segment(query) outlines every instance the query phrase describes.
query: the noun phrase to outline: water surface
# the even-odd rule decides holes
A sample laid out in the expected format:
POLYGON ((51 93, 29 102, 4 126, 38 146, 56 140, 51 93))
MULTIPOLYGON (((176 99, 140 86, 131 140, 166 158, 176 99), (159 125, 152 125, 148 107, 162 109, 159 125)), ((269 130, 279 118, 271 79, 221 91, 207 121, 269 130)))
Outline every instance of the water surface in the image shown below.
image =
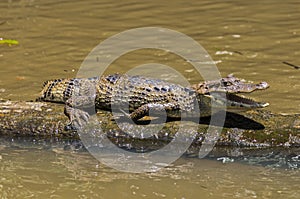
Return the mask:
MULTIPOLYGON (((283 113, 299 113, 300 108, 299 97, 299 71, 281 62, 285 61, 296 65, 300 65, 298 44, 300 39, 299 14, 299 6, 293 1, 263 1, 245 1, 241 2, 233 1, 198 1, 193 2, 173 1, 168 3, 154 0, 150 2, 128 1, 124 2, 106 1, 62 1, 58 2, 45 0, 45 1, 23 0, 19 1, 0 1, 1 38, 17 39, 21 45, 12 47, 0 46, 0 80, 1 98, 17 100, 30 100, 35 98, 40 89, 43 82, 49 79, 65 77, 74 77, 81 63, 91 50, 102 41, 116 34, 129 29, 152 26, 167 28, 181 32, 191 37, 202 45, 216 62, 222 76, 232 73, 239 77, 255 81, 266 81, 272 86, 268 91, 261 93, 252 93, 256 99, 270 103, 270 110, 283 113)), ((188 64, 165 53, 159 56, 152 55, 148 53, 134 53, 121 59, 117 62, 116 67, 107 72, 125 72, 129 69, 138 65, 153 62, 159 62, 171 66, 185 68, 188 64)), ((198 76, 187 74, 192 83, 198 81, 198 76)))
POLYGON ((204 159, 182 157, 171 165, 155 173, 149 173, 137 174, 120 172, 105 166, 93 158, 89 153, 82 151, 71 151, 58 147, 48 148, 41 145, 38 147, 30 147, 24 143, 21 145, 16 142, 15 146, 6 147, 2 146, 0 150, 0 171, 1 175, 0 188, 0 198, 120 198, 217 198, 298 198, 300 193, 299 188, 299 179, 300 181, 299 169, 291 170, 253 166, 237 163, 225 163, 204 159))

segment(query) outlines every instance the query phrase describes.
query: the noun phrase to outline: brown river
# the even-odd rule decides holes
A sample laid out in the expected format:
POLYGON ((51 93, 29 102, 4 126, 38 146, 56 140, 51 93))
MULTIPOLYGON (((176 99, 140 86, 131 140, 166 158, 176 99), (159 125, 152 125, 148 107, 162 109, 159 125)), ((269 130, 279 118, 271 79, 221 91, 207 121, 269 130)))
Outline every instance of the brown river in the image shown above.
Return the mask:
MULTIPOLYGON (((300 51, 299 47, 300 37, 300 2, 291 0, 283 1, 268 0, 264 1, 210 1, 206 0, 196 1, 141 1, 131 0, 123 1, 101 0, 80 1, 22 0, 0 0, 0 38, 18 40, 18 45, 0 45, 0 99, 23 100, 33 100, 37 97, 43 82, 49 79, 65 77, 75 77, 82 62, 92 49, 107 38, 130 29, 145 27, 161 27, 180 32, 192 38, 204 47, 215 62, 222 76, 232 73, 239 77, 257 82, 266 81, 271 85, 268 90, 250 94, 254 99, 271 103, 267 110, 284 114, 300 113, 300 51)), ((296 168, 261 166, 235 162, 223 163, 216 160, 192 158, 184 156, 159 172, 138 174, 120 172, 102 164, 85 151, 69 150, 49 144, 44 145, 33 142, 20 142, 13 141, 9 144, 0 141, 0 198, 119 198, 172 198, 177 199, 200 198, 300 198, 300 169, 296 168)), ((114 62, 107 73, 124 72, 138 65, 150 63, 162 63, 182 71, 193 84, 199 80, 189 67, 189 63, 176 55, 158 50, 143 49, 126 54, 114 62)))

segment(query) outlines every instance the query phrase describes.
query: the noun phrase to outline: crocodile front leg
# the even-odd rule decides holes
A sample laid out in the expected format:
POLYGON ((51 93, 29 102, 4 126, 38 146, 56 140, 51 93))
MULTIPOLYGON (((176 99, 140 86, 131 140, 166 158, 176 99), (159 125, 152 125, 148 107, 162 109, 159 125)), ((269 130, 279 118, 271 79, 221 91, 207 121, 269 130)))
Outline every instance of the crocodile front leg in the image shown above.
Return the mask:
POLYGON ((65 110, 64 108, 65 115, 67 115, 70 121, 70 122, 67 126, 67 128, 75 129, 79 129, 86 125, 91 115, 95 113, 95 99, 96 95, 95 84, 88 80, 82 79, 78 82, 79 83, 74 85, 74 92, 70 98, 66 100, 65 105, 65 110))
POLYGON ((168 117, 169 113, 177 113, 178 116, 180 116, 180 106, 179 104, 169 103, 164 104, 152 103, 147 103, 149 104, 145 104, 136 109, 131 113, 129 114, 125 114, 129 117, 134 121, 136 121, 144 117, 144 116, 148 116, 150 112, 156 113, 154 114, 156 115, 162 115, 166 112, 168 117))
POLYGON ((69 118, 70 123, 66 126, 66 129, 78 129, 84 126, 88 121, 90 117, 90 116, 89 112, 83 109, 78 108, 78 107, 71 104, 73 103, 71 99, 68 100, 67 100, 64 110, 65 115, 69 118), (77 108, 74 108, 75 107, 77 108))

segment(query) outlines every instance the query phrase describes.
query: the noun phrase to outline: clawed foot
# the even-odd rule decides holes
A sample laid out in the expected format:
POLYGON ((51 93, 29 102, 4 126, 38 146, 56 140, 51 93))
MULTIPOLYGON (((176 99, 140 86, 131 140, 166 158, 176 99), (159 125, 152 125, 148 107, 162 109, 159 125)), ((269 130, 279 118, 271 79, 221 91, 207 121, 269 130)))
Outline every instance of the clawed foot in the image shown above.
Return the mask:
POLYGON ((70 122, 65 128, 65 129, 72 130, 77 130, 83 128, 88 122, 90 117, 89 113, 83 110, 73 108, 69 107, 66 112, 67 112, 68 117, 69 115, 70 122))

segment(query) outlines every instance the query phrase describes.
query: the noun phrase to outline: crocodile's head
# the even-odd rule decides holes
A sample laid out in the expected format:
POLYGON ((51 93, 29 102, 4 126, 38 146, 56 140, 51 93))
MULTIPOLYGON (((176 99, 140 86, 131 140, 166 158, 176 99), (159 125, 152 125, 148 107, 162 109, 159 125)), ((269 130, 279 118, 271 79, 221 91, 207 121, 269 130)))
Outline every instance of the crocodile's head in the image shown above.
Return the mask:
POLYGON ((269 86, 267 82, 263 82, 256 84, 237 78, 230 74, 226 78, 222 78, 218 80, 211 81, 207 81, 199 84, 193 85, 193 89, 195 89, 199 94, 203 96, 208 97, 213 100, 215 104, 225 106, 230 109, 249 108, 261 108, 265 107, 269 105, 269 103, 262 102, 258 102, 252 99, 242 96, 237 93, 249 93, 254 91, 267 89, 269 86))

